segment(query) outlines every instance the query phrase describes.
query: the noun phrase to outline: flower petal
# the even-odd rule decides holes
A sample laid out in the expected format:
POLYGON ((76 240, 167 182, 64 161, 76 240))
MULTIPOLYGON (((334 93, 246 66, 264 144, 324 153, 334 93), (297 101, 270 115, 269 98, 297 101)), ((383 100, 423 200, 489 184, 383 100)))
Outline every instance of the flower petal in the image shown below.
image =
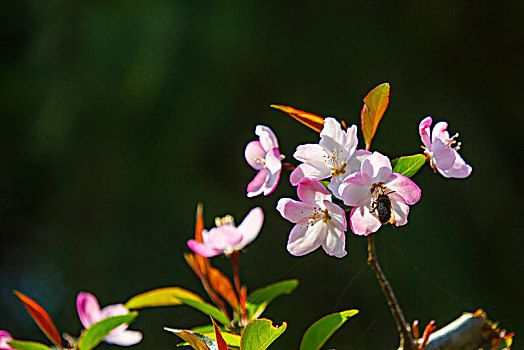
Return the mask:
POLYGON ((365 184, 370 186, 375 183, 384 182, 388 181, 392 172, 391 162, 388 157, 383 155, 378 152, 374 152, 363 160, 361 168, 362 176, 365 184))
POLYGON ((84 328, 89 328, 90 325, 99 321, 103 318, 101 312, 99 304, 96 298, 93 294, 86 292, 80 292, 77 297, 76 302, 79 318, 84 328))
POLYGON ((211 247, 208 246, 195 240, 191 239, 192 240, 188 240, 187 244, 190 249, 194 252, 204 257, 213 257, 222 254, 224 250, 222 249, 218 249, 211 247))
POLYGON ((307 203, 314 205, 320 206, 323 202, 325 200, 331 201, 331 196, 328 190, 321 184, 316 180, 308 178, 303 178, 300 182, 297 189, 297 194, 299 198, 302 202, 307 203))
POLYGON ((299 256, 305 255, 317 249, 321 244, 321 237, 327 229, 326 224, 321 220, 310 227, 306 222, 295 225, 291 232, 288 240, 287 249, 292 255, 299 256))
POLYGON ((403 198, 399 194, 393 193, 388 196, 390 197, 392 210, 396 221, 395 226, 402 226, 406 224, 408 220, 407 219, 408 214, 410 209, 408 204, 405 203, 403 198))
POLYGON ((129 310, 122 304, 112 304, 114 305, 109 305, 105 307, 101 310, 101 315, 103 320, 104 319, 108 317, 116 316, 125 315, 129 313, 129 310))
POLYGON ((346 219, 345 212, 341 207, 335 204, 330 201, 325 200, 324 203, 325 206, 328 210, 329 215, 331 219, 330 220, 334 225, 338 226, 341 230, 345 232, 347 229, 347 223, 346 219))
POLYGON ((235 249, 239 250, 243 248, 253 241, 258 235, 262 226, 264 219, 264 215, 263 210, 259 207, 255 207, 257 208, 252 209, 237 228, 237 229, 242 235, 242 239, 239 243, 235 245, 235 249))
POLYGON ((447 129, 448 125, 447 122, 442 121, 437 123, 436 123, 433 129, 432 134, 432 143, 434 143, 436 139, 440 139, 442 142, 446 143, 449 138, 449 132, 448 134, 447 129))
POLYGON ((326 162, 326 158, 328 154, 325 148, 318 144, 306 144, 298 146, 293 156, 296 159, 304 163, 308 163, 313 166, 319 169, 329 168, 326 162))
POLYGON ((350 174, 360 171, 363 160, 373 153, 372 152, 365 150, 356 150, 353 154, 349 159, 346 165, 346 172, 350 174))
POLYGON ((354 153, 356 150, 358 142, 357 133, 357 125, 353 125, 346 131, 345 136, 344 150, 347 151, 347 160, 352 157, 354 153))
POLYGON ((282 166, 280 154, 278 148, 273 148, 273 149, 269 151, 266 155, 266 166, 272 174, 279 172, 280 172, 282 166))
POLYGON ((247 144, 244 154, 247 163, 256 170, 260 170, 264 167, 263 163, 257 160, 261 159, 265 159, 267 152, 263 148, 260 141, 252 141, 247 144))
POLYGON ((231 225, 224 225, 217 227, 213 228, 207 232, 202 232, 204 244, 211 247, 224 250, 232 247, 240 242, 242 238, 242 234, 235 226, 231 225))
MULTIPOLYGON (((319 145, 326 149, 330 151, 336 150, 345 152, 347 154, 347 149, 345 148, 347 136, 343 130, 339 122, 334 118, 329 117, 325 119, 323 130, 320 134, 321 141, 320 139, 319 145)), ((356 126, 355 131, 356 133, 356 126)))
POLYGON ((353 207, 350 214, 350 225, 352 232, 358 235, 362 235, 366 236, 378 230, 382 226, 378 218, 375 213, 370 213, 371 207, 370 205, 364 205, 359 207, 353 207))
POLYGON ((362 173, 358 172, 350 175, 342 183, 339 188, 339 193, 344 203, 349 206, 360 206, 366 203, 369 203, 371 198, 370 186, 364 183, 364 179, 362 177, 362 173))
POLYGON ((391 175, 391 180, 385 183, 388 189, 389 190, 393 191, 404 199, 407 204, 412 205, 416 203, 421 197, 421 191, 419 187, 411 180, 405 176, 397 173, 391 175))
POLYGON ((260 137, 260 142, 265 151, 267 152, 274 148, 279 148, 278 141, 275 134, 274 133, 269 127, 261 125, 257 125, 255 129, 255 134, 260 137))
POLYGON ((430 137, 430 129, 432 122, 432 117, 428 116, 421 121, 419 125, 419 133, 422 141, 425 147, 431 150, 432 144, 430 137))
POLYGON ((465 178, 470 175, 472 171, 472 167, 466 163, 460 155, 457 152, 455 155, 455 162, 451 168, 445 170, 437 169, 444 177, 449 178, 465 178))
POLYGON ((291 221, 292 223, 296 223, 301 222, 306 220, 309 215, 313 213, 313 205, 297 201, 287 198, 281 198, 278 202, 277 209, 282 216, 287 220, 291 221))
POLYGON ((272 173, 266 178, 266 182, 264 184, 263 194, 266 196, 270 194, 274 191, 278 184, 280 177, 281 173, 280 169, 279 171, 273 174, 272 173))
POLYGON ((266 168, 260 170, 250 183, 248 184, 247 189, 247 195, 248 197, 252 197, 256 196, 260 194, 265 190, 264 185, 266 182, 267 178, 269 174, 269 170, 266 168))
POLYGON ((137 331, 126 330, 117 333, 113 335, 113 334, 108 335, 104 340, 108 343, 114 344, 122 346, 130 346, 139 343, 142 339, 142 333, 137 331))
POLYGON ((290 176, 290 181, 293 186, 297 186, 303 178, 310 178, 314 179, 319 180, 325 179, 331 175, 331 170, 326 167, 322 168, 318 168, 308 163, 302 163, 296 168, 292 172, 290 176))
POLYGON ((13 349, 6 343, 9 341, 13 340, 13 339, 9 332, 8 332, 4 330, 0 330, 0 350, 4 350, 13 349))
POLYGON ((344 257, 347 253, 345 249, 346 241, 344 232, 337 226, 332 223, 327 224, 327 232, 325 238, 322 243, 322 247, 327 254, 333 256, 340 258, 344 257))
POLYGON ((433 160, 437 168, 444 170, 448 169, 453 166, 455 162, 455 158, 456 152, 455 150, 445 145, 440 139, 436 139, 433 144, 432 147, 433 160))

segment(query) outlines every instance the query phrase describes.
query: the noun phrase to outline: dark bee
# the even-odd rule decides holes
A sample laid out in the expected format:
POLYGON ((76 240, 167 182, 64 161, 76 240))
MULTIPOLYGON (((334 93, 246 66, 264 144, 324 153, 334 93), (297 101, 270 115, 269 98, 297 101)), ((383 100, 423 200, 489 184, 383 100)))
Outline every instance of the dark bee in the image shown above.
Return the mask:
POLYGON ((374 212, 376 209, 380 223, 383 225, 388 223, 395 224, 396 222, 394 215, 392 211, 391 201, 388 195, 394 191, 386 193, 384 192, 384 188, 378 187, 376 192, 379 194, 374 199, 370 213, 374 212))

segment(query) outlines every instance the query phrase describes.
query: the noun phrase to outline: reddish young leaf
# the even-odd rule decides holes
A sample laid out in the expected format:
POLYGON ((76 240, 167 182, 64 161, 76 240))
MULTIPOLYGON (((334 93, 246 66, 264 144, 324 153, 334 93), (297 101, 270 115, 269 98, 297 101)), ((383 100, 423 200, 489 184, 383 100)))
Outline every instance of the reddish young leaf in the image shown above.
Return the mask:
POLYGON ((370 150, 371 141, 373 138, 378 127, 378 125, 389 103, 389 99, 390 87, 388 83, 383 83, 370 91, 364 99, 364 105, 361 112, 361 126, 363 135, 366 145, 366 150, 370 150))
POLYGON ((217 344, 218 346, 218 350, 228 350, 228 346, 222 335, 220 330, 215 322, 213 318, 211 318, 214 328, 216 339, 217 344))
POLYGON ((288 114, 300 122, 316 131, 320 133, 322 131, 324 123, 324 118, 317 115, 306 112, 296 109, 292 107, 280 105, 270 105, 270 107, 280 110, 288 114))
POLYGON ((59 348, 61 348, 61 337, 59 332, 50 317, 44 309, 39 305, 27 296, 20 292, 14 290, 14 294, 19 298, 30 315, 44 333, 51 341, 54 344, 59 348))

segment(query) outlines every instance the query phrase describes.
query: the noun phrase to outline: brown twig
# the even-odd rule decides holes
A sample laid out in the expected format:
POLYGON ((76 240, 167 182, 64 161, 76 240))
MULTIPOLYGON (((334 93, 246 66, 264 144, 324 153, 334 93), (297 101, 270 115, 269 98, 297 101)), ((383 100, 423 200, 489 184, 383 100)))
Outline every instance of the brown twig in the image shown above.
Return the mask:
POLYGON ((383 292, 386 298, 392 314, 396 323, 400 338, 400 345, 399 349, 413 350, 417 350, 401 309, 391 287, 378 262, 375 251, 374 240, 374 236, 373 234, 368 237, 368 264, 372 269, 374 271, 383 292))

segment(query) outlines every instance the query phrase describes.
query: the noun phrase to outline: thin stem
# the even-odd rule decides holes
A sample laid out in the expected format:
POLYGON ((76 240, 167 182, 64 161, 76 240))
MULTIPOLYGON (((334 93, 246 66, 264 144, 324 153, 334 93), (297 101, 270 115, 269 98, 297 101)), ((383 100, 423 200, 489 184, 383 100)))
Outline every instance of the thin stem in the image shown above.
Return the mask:
POLYGON ((382 291, 386 298, 392 314, 396 323, 400 338, 400 348, 408 350, 416 350, 417 348, 409 331, 408 327, 401 309, 390 285, 378 262, 378 260, 375 252, 374 239, 374 235, 370 235, 368 238, 368 264, 375 273, 381 287, 382 291))
POLYGON ((234 275, 234 279, 235 287, 237 291, 239 298, 241 309, 241 320, 247 322, 247 312, 245 308, 245 301, 244 294, 242 291, 239 275, 239 271, 238 252, 234 251, 231 255, 234 275))

